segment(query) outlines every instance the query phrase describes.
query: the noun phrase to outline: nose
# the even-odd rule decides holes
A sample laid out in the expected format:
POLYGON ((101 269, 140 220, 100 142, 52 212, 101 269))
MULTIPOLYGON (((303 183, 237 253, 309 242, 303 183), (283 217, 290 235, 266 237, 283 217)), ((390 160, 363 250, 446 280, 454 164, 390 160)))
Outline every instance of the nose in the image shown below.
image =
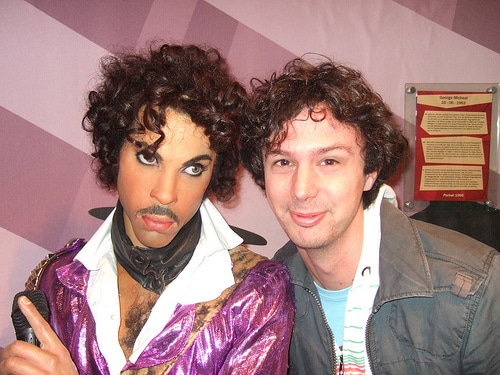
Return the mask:
POLYGON ((174 173, 165 172, 160 174, 154 179, 152 187, 150 194, 151 197, 157 200, 160 204, 167 205, 177 202, 177 179, 174 173))
POLYGON ((301 201, 303 201, 316 196, 317 194, 317 176, 312 166, 306 166, 302 165, 298 166, 294 173, 291 189, 292 193, 294 199, 301 201))

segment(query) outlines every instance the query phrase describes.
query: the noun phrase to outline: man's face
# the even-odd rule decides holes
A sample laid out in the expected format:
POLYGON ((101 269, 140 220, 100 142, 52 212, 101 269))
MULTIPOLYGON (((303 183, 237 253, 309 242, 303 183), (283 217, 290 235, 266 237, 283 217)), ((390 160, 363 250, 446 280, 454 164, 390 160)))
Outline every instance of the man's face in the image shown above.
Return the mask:
MULTIPOLYGON (((120 154, 117 189, 124 211, 125 230, 134 245, 142 247, 159 248, 167 245, 198 210, 211 179, 216 156, 214 151, 210 150, 210 143, 202 128, 193 123, 189 117, 169 109, 166 116, 166 124, 163 128, 165 139, 158 149, 152 160, 147 160, 137 147, 129 142, 125 143, 120 154)), ((152 144, 159 136, 151 132, 135 137, 139 140, 152 144)))
POLYGON ((300 250, 322 249, 327 250, 332 247, 347 242, 354 237, 363 235, 363 219, 362 192, 371 188, 376 177, 376 172, 367 175, 363 174, 364 162, 361 146, 354 129, 339 122, 329 113, 321 122, 315 122, 308 117, 308 111, 304 109, 290 124, 287 136, 278 150, 264 155, 265 189, 271 207, 284 230, 300 250))

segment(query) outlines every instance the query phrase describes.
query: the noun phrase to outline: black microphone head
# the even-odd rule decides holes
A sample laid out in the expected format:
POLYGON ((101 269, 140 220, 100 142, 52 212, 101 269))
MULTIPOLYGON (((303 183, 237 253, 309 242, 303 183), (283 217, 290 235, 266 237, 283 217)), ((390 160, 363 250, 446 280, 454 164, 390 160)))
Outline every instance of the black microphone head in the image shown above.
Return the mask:
POLYGON ((31 328, 29 323, 24 315, 20 309, 18 303, 18 298, 21 296, 25 296, 33 303, 44 319, 48 321, 49 315, 49 310, 47 300, 45 296, 42 291, 38 290, 26 290, 16 294, 14 297, 11 317, 16 333, 17 338, 21 339, 17 334, 31 328))

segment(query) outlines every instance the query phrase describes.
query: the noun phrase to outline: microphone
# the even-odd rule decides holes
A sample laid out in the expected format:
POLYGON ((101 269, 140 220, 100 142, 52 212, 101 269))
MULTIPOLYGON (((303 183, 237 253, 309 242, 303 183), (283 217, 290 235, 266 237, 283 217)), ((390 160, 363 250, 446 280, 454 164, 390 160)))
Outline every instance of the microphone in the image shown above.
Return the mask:
POLYGON ((18 298, 21 296, 26 296, 35 306, 44 319, 48 321, 49 311, 47 300, 42 291, 38 290, 26 290, 16 294, 14 298, 11 316, 17 340, 21 340, 35 345, 40 347, 40 342, 36 337, 34 332, 28 321, 18 306, 18 298))

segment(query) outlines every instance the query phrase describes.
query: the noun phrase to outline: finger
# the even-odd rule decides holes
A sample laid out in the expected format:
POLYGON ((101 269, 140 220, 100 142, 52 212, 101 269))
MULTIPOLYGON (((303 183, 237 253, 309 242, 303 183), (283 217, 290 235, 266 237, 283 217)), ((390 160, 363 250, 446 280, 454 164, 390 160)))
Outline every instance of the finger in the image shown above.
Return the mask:
POLYGON ((46 374, 62 374, 66 375, 78 373, 69 353, 57 336, 48 323, 37 310, 35 306, 27 297, 23 296, 18 299, 19 307, 32 327, 35 334, 40 342, 40 348, 34 345, 21 341, 17 341, 7 347, 8 352, 5 360, 0 365, 0 374, 27 374, 31 375, 46 374), (5 368, 9 372, 3 372, 5 368))
POLYGON ((5 348, 2 353, 2 362, 0 362, 0 374, 29 374, 31 375, 39 373, 37 368, 33 366, 39 361, 43 361, 44 352, 39 348, 26 342, 18 340, 12 343, 5 348))
POLYGON ((19 307, 32 327, 35 334, 39 341, 40 341, 41 347, 45 347, 60 343, 59 342, 59 339, 46 320, 42 316, 38 311, 35 305, 25 296, 20 296, 18 302, 19 307))
POLYGON ((0 363, 0 375, 45 375, 49 374, 66 375, 78 375, 77 369, 65 347, 61 344, 54 345, 50 350, 43 349, 26 342, 17 340, 6 347, 2 353, 2 360, 0 363))

